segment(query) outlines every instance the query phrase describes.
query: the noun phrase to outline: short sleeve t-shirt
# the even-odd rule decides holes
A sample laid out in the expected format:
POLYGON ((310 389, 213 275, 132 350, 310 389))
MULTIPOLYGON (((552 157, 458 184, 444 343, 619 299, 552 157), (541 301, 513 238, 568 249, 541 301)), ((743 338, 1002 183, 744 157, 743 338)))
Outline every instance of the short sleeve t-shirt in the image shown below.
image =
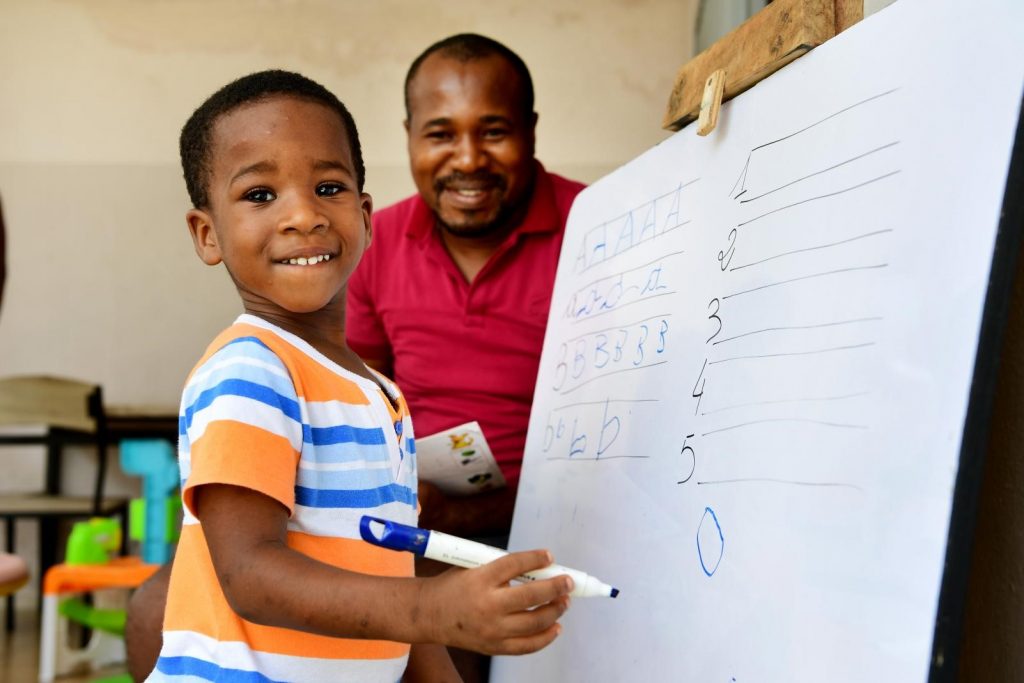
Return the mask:
POLYGON ((351 681, 393 683, 402 677, 410 645, 393 642, 334 638, 255 624, 241 618, 229 607, 215 573, 200 524, 194 515, 192 496, 197 486, 215 483, 246 487, 274 499, 289 511, 286 545, 317 560, 356 572, 395 577, 414 575, 411 555, 389 551, 363 542, 357 529, 362 515, 368 514, 414 525, 417 519, 415 446, 411 420, 403 398, 386 379, 382 385, 344 370, 299 338, 256 317, 243 315, 214 341, 191 374, 183 393, 179 422, 179 453, 185 508, 183 527, 172 573, 165 617, 163 649, 150 681, 293 681, 305 683, 351 681))
POLYGON ((467 282, 447 252, 437 232, 433 213, 418 194, 373 214, 373 242, 349 282, 346 329, 350 346, 364 358, 390 363, 395 381, 403 389, 421 436, 477 420, 510 486, 517 485, 541 352, 565 224, 573 200, 584 185, 547 172, 538 164, 535 184, 526 215, 472 282, 467 282))

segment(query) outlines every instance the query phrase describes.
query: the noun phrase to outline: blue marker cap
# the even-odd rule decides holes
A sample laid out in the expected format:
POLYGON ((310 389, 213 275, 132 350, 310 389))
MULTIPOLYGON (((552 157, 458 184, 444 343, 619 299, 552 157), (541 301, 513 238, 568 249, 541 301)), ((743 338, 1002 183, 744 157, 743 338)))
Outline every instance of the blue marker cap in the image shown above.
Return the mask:
POLYGON ((360 533, 363 540, 375 545, 394 550, 412 552, 423 556, 431 532, 422 529, 375 517, 364 515, 360 522, 360 533))

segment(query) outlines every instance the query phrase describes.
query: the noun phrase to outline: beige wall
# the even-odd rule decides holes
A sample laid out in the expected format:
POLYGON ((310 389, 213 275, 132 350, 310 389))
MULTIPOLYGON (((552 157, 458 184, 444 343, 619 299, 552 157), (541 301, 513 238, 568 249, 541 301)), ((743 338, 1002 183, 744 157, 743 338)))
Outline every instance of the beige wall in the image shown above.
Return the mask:
POLYGON ((506 42, 524 57, 535 77, 539 113, 538 154, 550 169, 590 182, 666 137, 658 125, 676 68, 691 55, 695 0, 614 0, 481 3, 477 0, 434 2, 383 0, 0 0, 0 188, 9 234, 9 280, 0 320, 0 375, 24 372, 60 373, 102 382, 110 404, 135 407, 175 407, 183 378, 206 344, 240 309, 225 273, 203 266, 193 254, 183 219, 187 201, 177 162, 177 134, 188 115, 210 92, 239 75, 271 66, 297 70, 327 85, 349 105, 361 130, 368 171, 368 186, 379 208, 413 191, 406 163, 401 84, 408 64, 427 44, 457 31, 478 31, 506 42))

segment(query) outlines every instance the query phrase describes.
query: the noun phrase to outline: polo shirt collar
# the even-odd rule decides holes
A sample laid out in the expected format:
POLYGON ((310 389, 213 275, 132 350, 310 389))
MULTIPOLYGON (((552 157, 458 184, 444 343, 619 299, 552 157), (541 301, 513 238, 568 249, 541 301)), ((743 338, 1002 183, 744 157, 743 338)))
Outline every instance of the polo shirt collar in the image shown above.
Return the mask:
MULTIPOLYGON (((510 238, 517 239, 519 235, 554 232, 561 228, 557 211, 553 185, 550 177, 539 160, 534 160, 535 168, 534 184, 526 214, 521 223, 510 233, 510 238)), ((417 193, 412 216, 405 234, 414 240, 425 240, 433 233, 436 221, 434 213, 417 193)))

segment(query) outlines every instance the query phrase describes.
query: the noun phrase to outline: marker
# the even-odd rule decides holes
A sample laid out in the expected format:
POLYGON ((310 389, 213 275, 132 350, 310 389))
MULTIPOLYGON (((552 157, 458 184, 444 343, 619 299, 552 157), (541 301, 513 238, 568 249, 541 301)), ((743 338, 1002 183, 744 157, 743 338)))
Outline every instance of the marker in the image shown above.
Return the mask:
MULTIPOLYGON (((393 550, 411 552, 427 558, 466 568, 476 568, 509 554, 505 550, 435 531, 426 530, 375 517, 364 515, 360 523, 360 534, 365 541, 375 545, 393 550)), ((572 576, 574 587, 569 596, 578 597, 616 597, 620 591, 581 571, 553 564, 541 569, 531 571, 517 577, 518 580, 526 582, 563 575, 572 576)))

